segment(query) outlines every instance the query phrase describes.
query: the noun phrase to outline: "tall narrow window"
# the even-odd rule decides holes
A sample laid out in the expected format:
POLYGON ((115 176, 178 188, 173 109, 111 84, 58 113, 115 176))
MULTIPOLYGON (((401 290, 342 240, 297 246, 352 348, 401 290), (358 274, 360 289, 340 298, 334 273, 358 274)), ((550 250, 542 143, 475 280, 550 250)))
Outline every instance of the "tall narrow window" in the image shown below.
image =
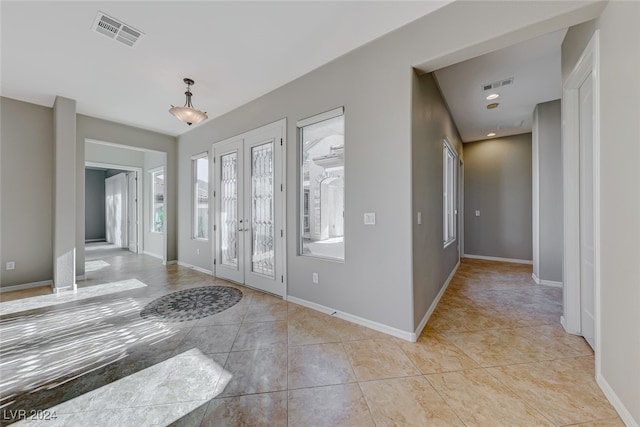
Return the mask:
POLYGON ((298 122, 300 141, 300 196, 299 221, 301 229, 300 254, 307 256, 344 260, 344 185, 345 167, 344 108, 336 109, 298 122))
POLYGON ((193 183, 193 220, 192 227, 194 239, 208 239, 209 205, 209 162, 207 153, 192 157, 193 183))
POLYGON ((164 196, 165 176, 163 168, 151 172, 152 196, 152 205, 151 232, 161 233, 164 232, 164 219, 165 215, 164 206, 164 196))
POLYGON ((457 157, 455 152, 446 138, 443 143, 443 239, 445 247, 456 240, 456 171, 457 157))

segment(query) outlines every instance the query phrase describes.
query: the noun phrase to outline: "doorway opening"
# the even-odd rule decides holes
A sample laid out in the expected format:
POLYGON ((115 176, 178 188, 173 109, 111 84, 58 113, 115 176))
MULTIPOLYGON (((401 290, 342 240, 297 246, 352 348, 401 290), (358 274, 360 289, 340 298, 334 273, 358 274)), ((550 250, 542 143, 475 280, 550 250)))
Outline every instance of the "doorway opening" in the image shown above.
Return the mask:
POLYGON ((127 251, 136 254, 140 252, 141 242, 142 207, 140 197, 142 190, 141 168, 130 167, 93 162, 85 162, 85 273, 97 270, 99 261, 103 256, 121 254, 127 251))

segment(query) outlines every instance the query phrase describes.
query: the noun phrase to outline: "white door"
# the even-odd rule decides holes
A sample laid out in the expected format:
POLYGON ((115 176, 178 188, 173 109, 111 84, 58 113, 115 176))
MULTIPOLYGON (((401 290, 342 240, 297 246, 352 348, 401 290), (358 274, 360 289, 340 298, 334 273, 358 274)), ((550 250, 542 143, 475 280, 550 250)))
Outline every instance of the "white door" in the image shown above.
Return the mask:
POLYGON ((281 296, 285 295, 284 270, 284 212, 283 163, 285 122, 281 121, 213 145, 215 193, 215 229, 216 276, 237 282, 281 296))
POLYGON ((127 217, 128 239, 128 247, 131 252, 138 253, 138 205, 137 182, 137 172, 127 172, 127 179, 128 183, 127 192, 127 217))
POLYGON ((215 188, 214 192, 215 226, 215 272, 216 276, 240 283, 244 283, 244 221, 242 196, 243 190, 243 139, 236 139, 227 141, 214 145, 214 176, 215 188))
POLYGON ((582 334, 592 348, 595 348, 595 276, 594 265, 595 261, 594 238, 594 194, 593 117, 593 87, 592 74, 590 73, 579 88, 579 115, 580 125, 579 129, 580 173, 580 260, 581 310, 581 328, 582 334))
POLYGON ((106 213, 105 217, 106 223, 106 238, 108 243, 112 243, 117 247, 128 247, 127 222, 127 185, 126 176, 123 172, 105 179, 105 203, 106 213))

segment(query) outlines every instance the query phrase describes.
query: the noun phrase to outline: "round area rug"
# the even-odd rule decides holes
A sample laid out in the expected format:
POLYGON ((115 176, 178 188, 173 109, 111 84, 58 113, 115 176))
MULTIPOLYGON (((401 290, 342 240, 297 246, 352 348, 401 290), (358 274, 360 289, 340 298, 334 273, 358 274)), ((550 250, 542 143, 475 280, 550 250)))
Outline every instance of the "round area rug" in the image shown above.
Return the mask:
POLYGON ((178 291, 161 297, 152 301, 144 307, 140 314, 144 318, 151 320, 160 320, 170 322, 181 322, 200 319, 223 311, 235 305, 241 300, 243 295, 241 291, 235 288, 223 286, 206 286, 178 291))

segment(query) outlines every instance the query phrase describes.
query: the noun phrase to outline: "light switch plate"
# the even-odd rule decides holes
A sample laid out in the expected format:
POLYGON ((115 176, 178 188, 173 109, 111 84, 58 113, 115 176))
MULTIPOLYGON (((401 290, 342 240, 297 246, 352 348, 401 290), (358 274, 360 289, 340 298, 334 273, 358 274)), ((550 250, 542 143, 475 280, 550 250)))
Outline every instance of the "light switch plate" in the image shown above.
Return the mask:
POLYGON ((375 217, 375 213, 364 213, 364 224, 367 225, 375 225, 376 221, 375 217))
POLYGON ((480 210, 476 210, 475 212, 475 216, 478 217, 480 216, 480 210))
POLYGON ((422 214, 421 212, 417 212, 417 224, 420 225, 422 224, 422 214))

